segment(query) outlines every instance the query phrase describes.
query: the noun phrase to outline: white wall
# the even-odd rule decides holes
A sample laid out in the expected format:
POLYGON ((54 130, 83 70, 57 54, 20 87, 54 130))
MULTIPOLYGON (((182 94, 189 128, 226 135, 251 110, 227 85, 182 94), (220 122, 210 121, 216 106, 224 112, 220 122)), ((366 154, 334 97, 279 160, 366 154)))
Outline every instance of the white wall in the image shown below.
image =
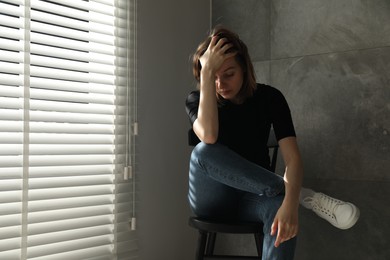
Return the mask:
POLYGON ((139 79, 138 92, 139 137, 138 142, 138 171, 140 180, 139 187, 140 193, 138 199, 138 229, 141 260, 180 260, 193 259, 197 233, 187 225, 188 217, 190 213, 187 201, 188 177, 188 162, 190 149, 187 145, 187 131, 190 125, 184 110, 184 101, 189 91, 195 87, 191 72, 189 57, 200 41, 204 39, 209 29, 209 21, 210 17, 209 0, 143 0, 138 2, 138 47, 139 51, 138 62, 138 74, 139 79))

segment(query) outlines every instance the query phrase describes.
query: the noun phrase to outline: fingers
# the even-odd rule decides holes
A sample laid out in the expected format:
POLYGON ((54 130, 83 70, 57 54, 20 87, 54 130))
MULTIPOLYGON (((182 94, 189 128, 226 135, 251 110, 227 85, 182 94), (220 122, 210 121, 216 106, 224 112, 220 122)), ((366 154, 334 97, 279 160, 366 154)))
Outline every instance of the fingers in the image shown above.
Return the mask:
POLYGON ((211 47, 215 46, 218 40, 218 37, 217 36, 213 36, 211 39, 211 41, 208 47, 210 48, 211 47))
POLYGON ((237 54, 235 52, 231 52, 225 53, 234 46, 230 43, 227 43, 227 39, 225 38, 218 38, 217 36, 213 36, 209 45, 207 49, 203 55, 199 58, 200 66, 201 64, 202 69, 206 69, 214 73, 220 68, 225 60, 235 55, 237 54))
POLYGON ((277 247, 282 243, 289 240, 293 238, 297 235, 298 231, 298 226, 296 225, 291 225, 287 223, 282 223, 276 220, 273 224, 271 228, 271 236, 275 235, 277 229, 277 236, 274 244, 276 248, 277 247))
POLYGON ((277 219, 276 218, 271 226, 271 236, 274 236, 275 235, 277 231, 278 223, 277 219))
POLYGON ((233 47, 233 44, 229 43, 228 43, 226 38, 218 38, 218 36, 213 36, 209 46, 209 48, 216 49, 214 50, 221 52, 219 53, 225 54, 230 57, 235 55, 235 53, 226 53, 229 49, 233 47))

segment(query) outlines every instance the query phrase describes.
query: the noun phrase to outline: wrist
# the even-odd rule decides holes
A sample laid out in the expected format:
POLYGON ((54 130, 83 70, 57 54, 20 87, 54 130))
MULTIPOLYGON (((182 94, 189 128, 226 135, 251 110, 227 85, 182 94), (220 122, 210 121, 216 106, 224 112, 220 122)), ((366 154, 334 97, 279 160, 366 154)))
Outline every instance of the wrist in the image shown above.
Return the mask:
POLYGON ((289 206, 290 207, 294 207, 298 208, 299 206, 299 192, 295 191, 292 191, 287 188, 286 191, 285 196, 283 202, 283 204, 285 204, 289 206))
POLYGON ((206 78, 214 79, 215 75, 216 72, 215 72, 211 69, 208 67, 206 66, 202 68, 200 72, 200 76, 206 78))
POLYGON ((204 88, 211 89, 215 90, 215 78, 214 74, 213 74, 209 71, 203 71, 205 72, 201 72, 200 77, 200 84, 202 90, 204 88))

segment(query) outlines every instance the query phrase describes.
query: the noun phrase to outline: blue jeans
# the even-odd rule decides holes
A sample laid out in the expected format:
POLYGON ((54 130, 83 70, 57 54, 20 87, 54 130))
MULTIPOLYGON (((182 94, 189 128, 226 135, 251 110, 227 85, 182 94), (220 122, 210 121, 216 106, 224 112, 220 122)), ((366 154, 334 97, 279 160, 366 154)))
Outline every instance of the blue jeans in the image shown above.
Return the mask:
POLYGON ((206 144, 201 142, 193 149, 190 160, 189 183, 189 198, 190 206, 195 215, 209 219, 231 221, 237 220, 255 222, 262 222, 264 225, 263 259, 270 260, 278 260, 293 259, 296 242, 296 238, 291 239, 283 243, 277 248, 274 245, 276 237, 270 235, 272 223, 276 214, 284 199, 284 182, 282 177, 245 159, 230 149, 220 144, 206 144))

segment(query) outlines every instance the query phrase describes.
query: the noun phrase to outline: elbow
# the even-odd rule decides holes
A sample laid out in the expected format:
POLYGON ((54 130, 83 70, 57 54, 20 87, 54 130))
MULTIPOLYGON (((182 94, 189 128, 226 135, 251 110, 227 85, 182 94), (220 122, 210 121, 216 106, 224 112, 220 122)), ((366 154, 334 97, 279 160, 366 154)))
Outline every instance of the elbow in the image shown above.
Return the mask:
POLYGON ((213 131, 207 132, 206 131, 202 133, 199 139, 203 142, 207 144, 215 144, 217 142, 218 138, 218 133, 217 131, 213 131))
POLYGON ((217 136, 215 135, 208 135, 204 136, 201 140, 203 140, 201 141, 207 144, 215 144, 217 141, 217 136))
POLYGON ((193 125, 193 129, 195 133, 202 142, 208 144, 214 144, 217 142, 218 138, 218 133, 219 131, 218 126, 210 126, 206 128, 201 126, 198 122, 198 120, 196 120, 193 125))

